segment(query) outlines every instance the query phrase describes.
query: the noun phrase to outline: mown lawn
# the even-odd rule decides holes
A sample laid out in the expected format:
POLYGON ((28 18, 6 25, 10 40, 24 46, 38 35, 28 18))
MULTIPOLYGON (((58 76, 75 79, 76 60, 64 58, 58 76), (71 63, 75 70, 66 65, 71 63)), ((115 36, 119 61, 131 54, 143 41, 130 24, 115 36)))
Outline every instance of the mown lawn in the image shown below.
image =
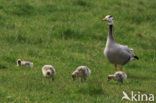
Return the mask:
POLYGON ((152 94, 156 95, 156 19, 156 0, 146 1, 148 0, 106 0, 27 0, 23 1, 19 0, 0 0, 0 103, 68 103, 109 103, 130 102, 125 100, 121 101, 122 95, 123 97, 122 91, 126 91, 129 95, 131 91, 138 93, 138 90, 142 94, 152 94), (134 61, 124 66, 124 70, 128 76, 127 80, 123 84, 113 81, 107 83, 107 76, 114 73, 114 66, 108 62, 104 56, 103 51, 105 46, 108 30, 108 24, 101 21, 103 17, 109 14, 113 16, 115 20, 115 27, 114 32, 115 40, 121 44, 125 44, 134 49, 135 53, 140 59, 139 61, 134 61), (76 66, 85 65, 89 67, 92 71, 91 77, 86 82, 82 83, 78 80, 74 82, 72 80, 71 73, 75 70, 76 66), (53 83, 51 79, 47 79, 42 76, 41 67, 46 64, 52 64, 56 70, 56 78, 53 83), (34 62, 34 68, 32 69, 16 66, 16 61, 19 57, 24 60, 29 60, 34 62))

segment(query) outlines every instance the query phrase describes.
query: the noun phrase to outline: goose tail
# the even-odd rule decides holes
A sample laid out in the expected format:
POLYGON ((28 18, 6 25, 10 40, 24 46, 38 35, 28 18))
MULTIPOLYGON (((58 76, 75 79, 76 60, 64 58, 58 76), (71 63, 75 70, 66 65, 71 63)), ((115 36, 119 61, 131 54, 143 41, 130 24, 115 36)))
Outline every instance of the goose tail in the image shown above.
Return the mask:
POLYGON ((135 56, 134 56, 130 58, 130 61, 137 60, 139 60, 139 57, 135 56))
POLYGON ((135 59, 139 60, 139 57, 138 56, 134 56, 135 59))

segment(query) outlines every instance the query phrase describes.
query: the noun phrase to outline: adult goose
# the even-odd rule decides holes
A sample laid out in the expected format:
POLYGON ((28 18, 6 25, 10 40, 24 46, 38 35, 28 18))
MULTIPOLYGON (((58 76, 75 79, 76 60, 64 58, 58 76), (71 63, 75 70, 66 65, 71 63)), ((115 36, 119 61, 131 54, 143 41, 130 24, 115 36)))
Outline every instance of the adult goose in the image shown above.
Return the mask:
POLYGON ((128 48, 128 46, 121 45, 117 43, 114 41, 113 32, 113 17, 109 15, 108 15, 103 19, 101 20, 106 21, 108 21, 109 29, 109 31, 106 44, 104 51, 104 54, 110 63, 114 64, 115 68, 115 71, 117 71, 117 64, 120 65, 120 71, 122 71, 122 66, 133 60, 138 59, 136 60, 140 59, 132 53, 133 49, 128 48))

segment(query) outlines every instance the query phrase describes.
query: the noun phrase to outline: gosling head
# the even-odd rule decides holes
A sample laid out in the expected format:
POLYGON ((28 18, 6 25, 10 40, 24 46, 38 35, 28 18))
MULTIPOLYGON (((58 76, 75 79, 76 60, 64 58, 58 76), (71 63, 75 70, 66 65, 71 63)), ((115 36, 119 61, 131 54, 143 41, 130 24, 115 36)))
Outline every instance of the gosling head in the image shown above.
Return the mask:
POLYGON ((104 21, 108 21, 108 24, 111 25, 113 24, 113 17, 111 15, 107 15, 106 17, 101 20, 104 21))
POLYGON ((18 59, 17 62, 17 66, 20 66, 21 64, 21 59, 18 59))
POLYGON ((73 72, 72 75, 73 81, 75 81, 76 80, 77 72, 73 72))
POLYGON ((113 79, 114 79, 114 75, 108 75, 108 80, 106 81, 109 81, 113 79))
POLYGON ((46 73, 47 77, 50 77, 52 73, 50 70, 47 70, 46 73))

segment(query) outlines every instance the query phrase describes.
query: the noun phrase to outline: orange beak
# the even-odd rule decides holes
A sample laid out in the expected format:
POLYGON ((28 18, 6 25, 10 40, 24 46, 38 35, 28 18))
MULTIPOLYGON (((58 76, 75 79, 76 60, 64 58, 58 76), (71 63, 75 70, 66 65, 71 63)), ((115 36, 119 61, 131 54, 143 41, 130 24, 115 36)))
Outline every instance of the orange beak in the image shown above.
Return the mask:
POLYGON ((102 21, 107 21, 107 18, 103 18, 102 21))

